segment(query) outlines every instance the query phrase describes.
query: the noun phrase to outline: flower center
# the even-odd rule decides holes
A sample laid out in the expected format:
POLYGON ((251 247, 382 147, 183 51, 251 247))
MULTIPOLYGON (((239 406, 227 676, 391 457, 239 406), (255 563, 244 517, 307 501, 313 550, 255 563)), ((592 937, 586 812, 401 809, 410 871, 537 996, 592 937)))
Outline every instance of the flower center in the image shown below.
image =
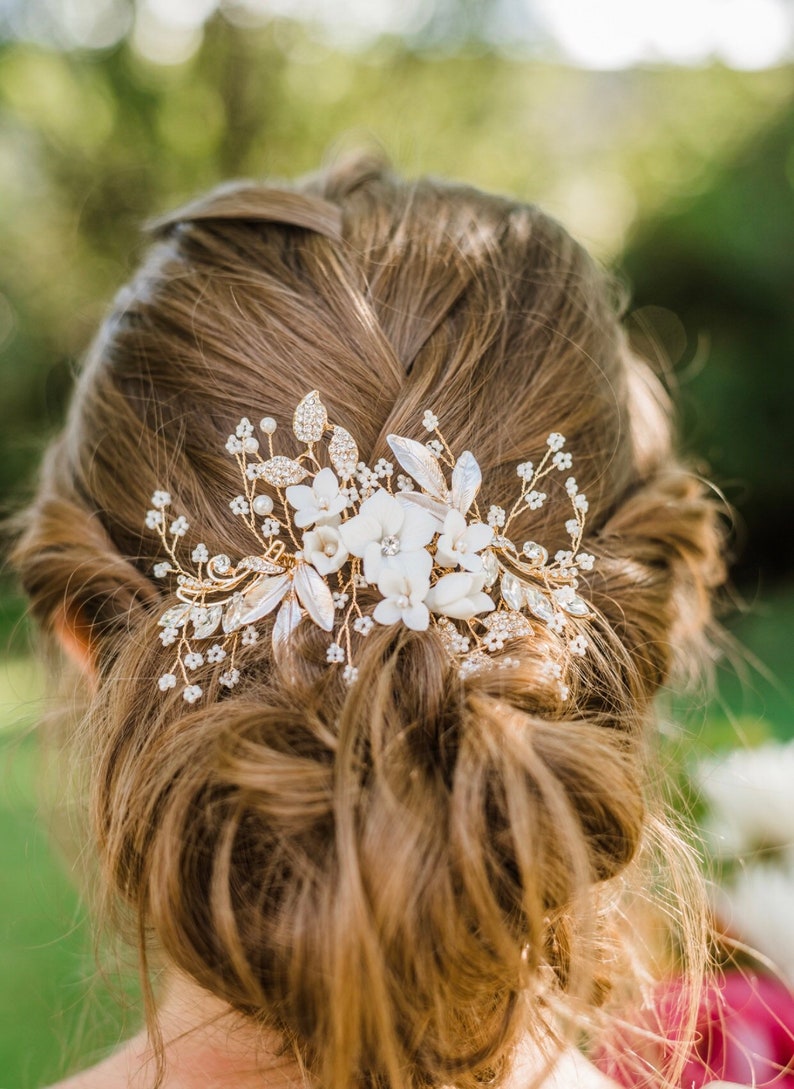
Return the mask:
POLYGON ((392 535, 383 538, 381 542, 381 554, 387 556, 395 556, 400 550, 400 542, 399 537, 392 535))
POLYGON ((323 551, 325 555, 329 557, 333 557, 336 552, 336 548, 333 542, 328 542, 325 546, 323 551))
POLYGON ((321 510, 327 510, 329 507, 329 500, 325 497, 321 497, 318 501, 318 508, 321 510))
POLYGON ((401 595, 396 598, 396 604, 399 609, 406 609, 409 604, 409 598, 405 595, 401 595))

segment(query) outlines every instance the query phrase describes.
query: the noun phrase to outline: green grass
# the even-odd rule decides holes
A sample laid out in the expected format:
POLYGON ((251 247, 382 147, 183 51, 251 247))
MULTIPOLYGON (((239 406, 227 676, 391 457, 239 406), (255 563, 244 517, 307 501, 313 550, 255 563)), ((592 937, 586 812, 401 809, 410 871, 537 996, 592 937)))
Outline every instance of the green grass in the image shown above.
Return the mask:
MULTIPOLYGON (((66 865, 53 847, 53 819, 38 798, 41 773, 37 760, 36 739, 29 729, 40 712, 40 678, 28 660, 19 658, 0 663, 0 948, 0 1089, 35 1089, 87 1061, 87 1057, 118 1039, 126 1016, 119 1009, 119 994, 126 995, 133 1011, 128 1020, 134 1023, 134 992, 121 987, 117 980, 102 980, 95 965, 88 922, 73 887, 66 865)), ((762 673, 750 667, 742 680, 726 666, 719 671, 719 698, 689 713, 685 734, 688 757, 772 738, 794 738, 794 701, 792 695, 791 635, 794 631, 794 585, 755 605, 750 613, 732 621, 731 630, 764 665, 762 673)))

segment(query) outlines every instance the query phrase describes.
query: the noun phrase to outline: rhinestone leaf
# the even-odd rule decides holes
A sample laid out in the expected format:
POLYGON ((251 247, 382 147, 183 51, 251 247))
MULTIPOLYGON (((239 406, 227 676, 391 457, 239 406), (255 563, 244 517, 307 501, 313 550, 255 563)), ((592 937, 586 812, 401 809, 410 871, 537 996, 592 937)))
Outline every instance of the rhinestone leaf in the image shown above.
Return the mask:
POLYGON ((223 605, 212 605, 194 610, 193 614, 194 632, 194 638, 199 639, 206 638, 214 634, 221 622, 223 614, 223 605))
POLYGON ((277 614, 274 625, 272 635, 274 650, 280 645, 287 641, 291 633, 299 624, 303 614, 294 593, 290 593, 284 600, 277 614))
POLYGON ((549 622, 553 617, 555 613, 555 609, 547 597, 540 591, 534 587, 524 585, 524 596, 526 604, 530 611, 537 617, 545 622, 549 622))
POLYGON ((158 621, 158 625, 164 627, 182 627, 187 619, 192 607, 190 604, 182 604, 173 606, 164 612, 158 621))
POLYGON ((332 594, 327 583, 312 566, 306 563, 299 563, 295 569, 294 578, 294 586, 300 602, 309 614, 315 624, 327 631, 332 631, 334 624, 334 606, 332 594))
POLYGON ((329 455, 333 467, 342 479, 347 479, 354 474, 359 458, 358 447, 349 432, 340 426, 334 425, 333 434, 328 447, 329 455))
POLYGON ((239 623, 241 625, 251 624, 273 611, 287 592, 290 585, 290 578, 286 573, 271 577, 267 577, 257 582, 243 597, 244 605, 239 623))
POLYGON ((229 634, 238 629, 241 625, 241 621, 245 608, 243 598, 241 594, 236 594, 227 608, 222 619, 222 626, 224 633, 229 634))
POLYGON ((513 611, 506 612, 498 611, 483 619, 482 623, 485 628, 497 635, 504 638, 516 638, 532 634, 532 626, 526 617, 521 613, 513 611))
POLYGON ((533 541, 528 541, 524 543, 522 550, 524 558, 531 566, 536 567, 545 565, 548 559, 548 551, 542 546, 533 541))
POLYGON ((481 486, 482 474, 478 463, 470 451, 464 451, 457 460, 452 475, 452 505, 464 515, 468 512, 481 486))
POLYGON ((524 606, 524 584, 514 575, 509 572, 504 572, 500 584, 502 597, 511 609, 518 611, 524 606))
POLYGON ((281 488, 300 483, 309 475, 306 469, 296 461, 280 455, 276 455, 263 463, 261 474, 266 481, 276 487, 281 488))
POLYGON ((236 571, 248 570, 260 573, 277 574, 284 571, 284 567, 259 556, 246 556, 237 563, 236 571))
MULTIPOLYGON (((293 431, 299 441, 309 444, 319 441, 328 422, 327 412, 319 397, 319 392, 314 390, 301 400, 296 409, 293 418, 293 431)), ((290 481, 291 484, 299 481, 290 481)))
POLYGON ((414 440, 391 434, 386 437, 388 443, 401 466, 416 482, 419 486, 436 498, 449 503, 450 495, 437 457, 421 443, 414 440))
POLYGON ((559 603, 564 610, 570 614, 577 617, 585 617, 591 615, 591 610, 585 601, 577 595, 573 595, 570 600, 560 600, 559 603))

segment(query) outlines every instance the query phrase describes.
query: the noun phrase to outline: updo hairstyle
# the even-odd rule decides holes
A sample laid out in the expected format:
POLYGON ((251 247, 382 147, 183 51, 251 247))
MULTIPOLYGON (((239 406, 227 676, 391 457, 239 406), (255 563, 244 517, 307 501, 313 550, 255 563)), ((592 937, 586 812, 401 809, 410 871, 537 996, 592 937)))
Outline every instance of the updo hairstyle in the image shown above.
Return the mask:
MULTIPOLYGON (((620 324, 620 292, 578 243, 537 208, 435 180, 399 181, 381 162, 359 155, 292 187, 226 185, 155 225, 153 246, 133 281, 119 293, 82 369, 64 432, 52 443, 13 560, 45 632, 65 617, 86 635, 99 680, 78 731, 90 763, 90 814, 106 889, 134 928, 143 957, 162 956, 243 1015, 282 1033, 323 1089, 375 1084, 400 1089, 499 1080, 522 1034, 547 1042, 569 1008, 595 1006, 623 968, 614 924, 622 881, 643 865, 648 828, 646 750, 657 692, 708 652, 711 590, 724 578, 718 503, 672 451, 670 406, 659 380, 629 349, 620 324), (239 556, 250 550, 245 528, 228 507, 240 481, 223 442, 241 416, 276 418, 282 454, 299 452, 288 425, 298 399, 318 388, 331 418, 352 432, 368 465, 388 453, 388 432, 423 439, 422 412, 433 408, 454 450, 472 449, 483 470, 485 505, 516 494, 515 464, 541 451, 550 430, 565 433, 589 507, 584 547, 597 558, 580 591, 596 609, 591 653, 577 660, 565 702, 547 672, 550 632, 509 644, 518 667, 459 676, 435 633, 380 626, 357 648, 358 682, 348 688, 325 662, 325 635, 309 623, 297 630, 289 671, 273 659, 267 633, 244 653, 241 683, 230 692, 196 672, 210 697, 193 707, 156 686, 171 654, 156 637, 165 594, 151 574, 160 542, 143 520, 154 487, 166 487, 191 518, 184 545, 239 556)), ((541 511, 524 510, 514 536, 563 549, 567 495, 555 484, 541 511)))

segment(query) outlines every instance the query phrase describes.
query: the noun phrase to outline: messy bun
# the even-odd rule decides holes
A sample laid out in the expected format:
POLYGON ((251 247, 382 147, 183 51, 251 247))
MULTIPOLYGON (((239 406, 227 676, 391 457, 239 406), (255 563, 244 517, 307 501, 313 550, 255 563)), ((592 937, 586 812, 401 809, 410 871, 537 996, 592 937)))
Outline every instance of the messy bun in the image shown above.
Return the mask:
MULTIPOLYGON (((225 187, 156 224, 152 253, 106 319, 80 378, 65 431, 51 452, 15 553, 16 567, 45 629, 68 617, 86 629, 100 682, 81 731, 91 752, 92 818, 107 886, 137 923, 142 953, 154 949, 241 1013, 280 1030, 327 1089, 362 1083, 471 1086, 502 1074, 522 1033, 544 1040, 561 1025, 562 1002, 595 1006, 618 963, 609 916, 617 877, 637 867, 649 822, 643 754, 656 693, 708 648, 711 591, 724 576, 716 503, 673 453, 669 405, 658 381, 624 342, 612 284, 562 228, 535 208, 438 182, 401 183, 379 163, 360 156, 288 190, 247 184, 225 187), (211 697, 195 709, 155 685, 167 655, 155 634, 162 601, 150 574, 158 540, 141 526, 153 485, 161 482, 181 498, 210 550, 242 555, 246 538, 228 506, 236 471, 220 453, 231 422, 256 411, 287 421, 299 396, 314 387, 372 464, 390 432, 408 435, 427 405, 443 405, 445 433, 458 449, 474 449, 495 495, 512 493, 515 463, 539 448, 553 428, 566 433, 589 501, 586 547, 598 558, 585 590, 601 618, 593 652, 576 662, 566 703, 549 680, 542 635, 510 643, 517 668, 459 676, 435 632, 376 626, 358 656, 359 680, 351 689, 323 665, 321 633, 309 624, 299 627, 289 669, 271 657, 268 639, 246 649, 242 682, 231 692, 206 683, 211 697)), ((523 510, 518 531, 558 547, 563 499, 553 495, 542 511, 523 510)))

